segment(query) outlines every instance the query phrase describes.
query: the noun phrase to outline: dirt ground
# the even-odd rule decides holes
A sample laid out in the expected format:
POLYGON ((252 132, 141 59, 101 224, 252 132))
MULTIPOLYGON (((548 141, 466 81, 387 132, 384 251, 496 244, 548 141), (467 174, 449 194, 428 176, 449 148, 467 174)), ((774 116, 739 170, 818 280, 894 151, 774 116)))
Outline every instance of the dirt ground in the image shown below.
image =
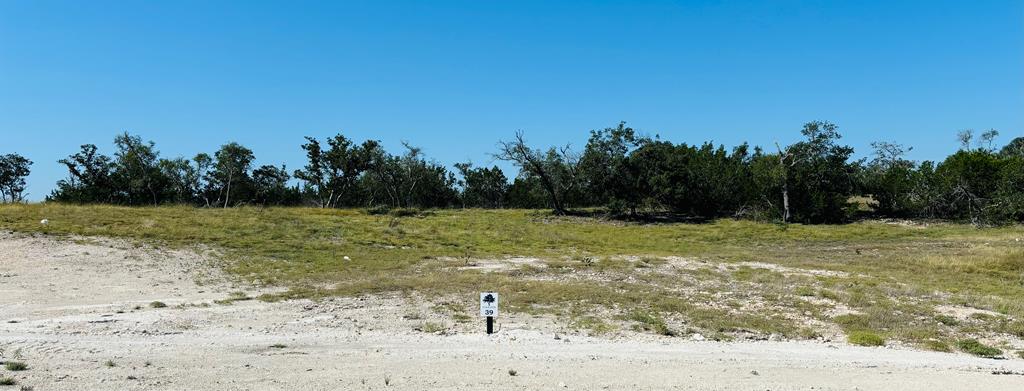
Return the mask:
MULTIPOLYGON (((552 318, 502 314, 497 335, 485 336, 482 321, 475 317, 459 323, 437 308, 440 303, 461 298, 386 297, 340 298, 316 302, 305 300, 271 303, 249 300, 222 303, 227 298, 259 295, 259 289, 237 285, 219 273, 212 255, 191 251, 169 251, 102 239, 61 239, 0 232, 0 360, 25 362, 30 369, 14 372, 0 368, 0 377, 14 377, 17 386, 0 386, 0 391, 28 386, 35 390, 351 390, 374 389, 425 390, 603 390, 1024 390, 1024 359, 990 360, 965 355, 899 349, 850 346, 840 342, 711 342, 636 333, 596 338, 569 332, 552 318), (153 301, 165 303, 167 307, 153 308, 153 301)), ((461 305, 472 310, 476 297, 466 297, 461 305)))

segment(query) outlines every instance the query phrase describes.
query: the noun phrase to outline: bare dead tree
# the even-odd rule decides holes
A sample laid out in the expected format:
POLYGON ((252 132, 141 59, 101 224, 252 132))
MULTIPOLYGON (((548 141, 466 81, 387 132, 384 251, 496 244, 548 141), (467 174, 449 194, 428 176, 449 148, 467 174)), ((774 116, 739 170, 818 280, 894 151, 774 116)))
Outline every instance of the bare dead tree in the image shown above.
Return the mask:
POLYGON ((778 142, 775 143, 779 153, 779 163, 782 173, 781 183, 783 203, 783 222, 788 223, 791 215, 790 212, 789 198, 788 177, 789 169, 798 163, 799 161, 795 154, 790 151, 791 147, 787 147, 784 152, 778 142))
POLYGON ((563 215, 566 213, 560 196, 560 192, 553 180, 549 171, 547 163, 541 152, 531 148, 526 144, 522 131, 517 131, 514 140, 510 141, 499 141, 499 152, 493 156, 498 160, 509 161, 514 163, 522 169, 539 178, 542 186, 548 194, 554 210, 555 215, 563 215))

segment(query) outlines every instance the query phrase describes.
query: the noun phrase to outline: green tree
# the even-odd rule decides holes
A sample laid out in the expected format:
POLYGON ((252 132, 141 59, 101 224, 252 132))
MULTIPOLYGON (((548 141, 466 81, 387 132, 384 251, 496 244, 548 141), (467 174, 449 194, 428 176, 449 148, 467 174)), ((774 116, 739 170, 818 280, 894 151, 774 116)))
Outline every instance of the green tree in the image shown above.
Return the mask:
POLYGON ((114 156, 114 166, 112 176, 115 194, 122 204, 135 205, 147 203, 155 205, 161 202, 167 181, 158 165, 159 154, 156 150, 153 142, 144 143, 140 137, 131 135, 126 132, 115 137, 114 143, 117 149, 114 156))
POLYGON ((328 149, 323 151, 321 144, 316 138, 306 137, 307 142, 301 146, 306 151, 307 163, 303 169, 294 171, 295 177, 303 181, 306 185, 307 193, 314 199, 317 205, 323 208, 335 207, 341 204, 353 205, 357 196, 356 182, 362 174, 370 168, 375 155, 379 153, 380 145, 378 141, 369 140, 360 145, 356 145, 343 135, 339 134, 327 139, 328 149))
POLYGON ((615 209, 620 209, 620 205, 627 205, 635 214, 636 202, 636 180, 628 166, 628 158, 630 153, 642 144, 645 140, 637 136, 632 128, 627 127, 625 122, 620 122, 617 127, 591 131, 589 140, 579 160, 578 177, 580 184, 583 202, 590 205, 608 205, 615 209))
POLYGON ((504 206, 509 186, 508 180, 502 171, 496 166, 490 168, 482 167, 476 168, 470 163, 459 163, 455 165, 463 179, 458 183, 462 188, 461 198, 465 207, 500 208, 504 206))
POLYGON ((264 165, 253 170, 252 176, 254 201, 262 205, 282 205, 290 203, 293 199, 297 198, 297 194, 293 195, 293 190, 286 185, 290 177, 284 165, 279 168, 272 165, 264 165))
POLYGON ((1024 137, 1017 137, 1012 140, 1006 145, 1001 149, 1000 154, 1006 157, 1024 157, 1024 137))
POLYGON ((780 178, 783 221, 795 220, 807 223, 833 223, 847 220, 851 211, 851 206, 848 200, 854 191, 857 166, 849 161, 853 148, 837 144, 841 136, 836 125, 825 121, 813 121, 805 124, 801 133, 806 139, 785 148, 778 147, 778 174, 780 178))
POLYGON ((7 154, 5 155, 0 155, 0 202, 20 202, 24 200, 24 192, 26 188, 26 178, 30 173, 30 167, 34 162, 18 154, 7 154))
POLYGON ((232 199, 237 203, 248 200, 251 195, 252 184, 249 171, 254 158, 253 151, 235 142, 231 142, 222 146, 214 155, 215 161, 208 175, 208 179, 212 186, 216 188, 218 204, 226 208, 231 205, 232 199))
POLYGON ((371 152, 370 168, 361 179, 360 183, 369 196, 368 205, 387 205, 391 207, 446 207, 454 205, 459 197, 455 187, 456 181, 455 176, 439 163, 425 159, 420 148, 403 143, 407 153, 400 155, 392 155, 379 148, 374 148, 371 152))
POLYGON ((886 142, 876 142, 871 144, 875 151, 873 160, 867 165, 864 174, 864 191, 872 196, 877 203, 876 213, 887 216, 904 217, 909 217, 921 214, 923 210, 922 202, 925 198, 920 193, 922 177, 915 163, 904 158, 905 153, 911 149, 898 144, 886 142))
POLYGON ((81 203, 115 203, 114 192, 114 186, 112 175, 115 165, 109 157, 99 153, 97 147, 93 144, 84 144, 78 153, 71 155, 67 158, 57 161, 66 166, 69 172, 69 178, 58 181, 57 187, 48 198, 55 201, 81 203))

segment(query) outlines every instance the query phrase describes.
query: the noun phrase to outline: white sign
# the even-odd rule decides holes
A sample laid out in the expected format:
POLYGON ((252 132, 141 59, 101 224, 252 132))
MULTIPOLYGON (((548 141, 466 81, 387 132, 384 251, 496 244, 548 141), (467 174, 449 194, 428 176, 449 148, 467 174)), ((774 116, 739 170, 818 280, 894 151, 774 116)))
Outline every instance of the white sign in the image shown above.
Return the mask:
POLYGON ((480 292, 480 316, 485 317, 496 317, 498 314, 498 293, 494 292, 480 292))

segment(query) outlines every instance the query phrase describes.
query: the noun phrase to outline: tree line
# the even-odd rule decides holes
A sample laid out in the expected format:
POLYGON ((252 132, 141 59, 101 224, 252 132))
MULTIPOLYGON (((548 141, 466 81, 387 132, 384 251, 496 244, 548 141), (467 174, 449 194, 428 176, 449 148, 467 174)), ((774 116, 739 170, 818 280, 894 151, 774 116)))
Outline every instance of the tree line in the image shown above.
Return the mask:
MULTIPOLYGON (((1018 137, 1000 149, 993 147, 998 131, 959 133, 961 148, 941 161, 913 161, 904 157, 909 147, 887 142, 873 143, 872 158, 853 160, 854 148, 842 144, 837 125, 815 120, 802 126, 800 142, 764 149, 743 144, 730 149, 707 142, 696 146, 643 136, 625 124, 593 131, 581 152, 567 146, 542 148, 531 147, 521 132, 499 144, 492 157, 513 163, 520 171, 511 181, 497 166, 479 168, 470 163, 455 163, 455 171, 425 157, 420 149, 403 142, 403 153, 389 154, 377 140, 354 141, 340 134, 323 140, 307 136, 301 147, 306 155, 305 166, 290 172, 284 165, 256 165, 253 151, 237 143, 227 143, 212 154, 200 153, 191 158, 162 158, 154 143, 126 133, 115 136, 113 156, 103 155, 94 144, 84 144, 78 152, 59 161, 70 173, 46 199, 57 202, 132 205, 184 204, 223 208, 244 205, 303 205, 327 208, 347 207, 392 208, 551 208, 557 215, 595 207, 614 216, 634 218, 661 216, 700 219, 732 217, 807 223, 841 223, 866 212, 854 199, 859 196, 868 203, 874 216, 962 220, 980 223, 1024 221, 1024 138, 1018 137)), ((6 201, 21 201, 30 161, 16 154, 0 156, 0 193, 6 201)))

